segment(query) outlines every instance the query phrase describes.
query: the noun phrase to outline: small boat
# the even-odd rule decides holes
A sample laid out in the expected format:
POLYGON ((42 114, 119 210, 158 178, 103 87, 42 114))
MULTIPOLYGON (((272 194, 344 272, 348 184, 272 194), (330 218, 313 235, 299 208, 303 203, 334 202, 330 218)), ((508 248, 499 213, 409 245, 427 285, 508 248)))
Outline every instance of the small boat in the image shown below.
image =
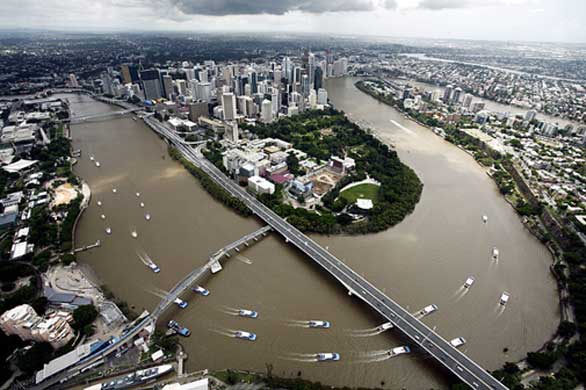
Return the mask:
POLYGON ((192 288, 192 291, 199 294, 203 296, 208 296, 210 293, 210 291, 200 286, 197 286, 192 288))
POLYGON ((482 220, 484 221, 482 222, 486 224, 488 220, 488 216, 487 215, 483 215, 482 220))
POLYGON ((140 197, 141 193, 140 195, 140 192, 136 192, 136 196, 139 197, 140 197))
POLYGON ((238 311, 238 315, 242 317, 255 318, 259 317, 258 316, 258 313, 255 311, 245 309, 241 309, 238 311))
POLYGON ((475 281, 475 278, 471 276, 466 279, 466 280, 463 287, 466 288, 470 288, 475 281))
POLYGON ((145 205, 142 201, 140 204, 141 209, 142 208, 146 207, 145 206, 145 205))
POLYGON ((340 355, 337 353, 317 353, 316 356, 317 360, 320 361, 339 361, 340 359, 340 355))
POLYGON ((91 160, 89 161, 94 161, 95 159, 93 155, 92 156, 91 155, 89 159, 91 160))
POLYGON ((112 191, 113 193, 117 193, 117 189, 115 188, 113 188, 112 191))
POLYGON ((100 167, 101 165, 99 161, 96 161, 95 164, 96 167, 100 167))
POLYGON ((105 229, 106 234, 110 235, 112 232, 111 228, 109 227, 105 229))
POLYGON ((138 237, 138 233, 136 231, 132 231, 131 234, 131 235, 133 238, 137 238, 138 237))
POLYGON ((133 121, 137 121, 137 117, 133 117, 133 119, 132 117, 133 121))
POLYGON ((451 345, 456 348, 461 346, 465 344, 466 342, 466 340, 462 337, 459 337, 452 339, 450 342, 451 345))
POLYGON ((145 215, 145 219, 148 221, 150 221, 151 217, 152 216, 148 213, 146 214, 145 215))
POLYGON ((505 306, 507 303, 510 297, 510 294, 507 292, 503 292, 500 298, 499 304, 505 306))
POLYGON ((378 330, 382 332, 387 330, 393 328, 393 324, 390 322, 386 322, 377 327, 377 331, 378 330))
POLYGON ((398 347, 394 348, 387 352, 389 356, 393 357, 398 355, 403 354, 409 353, 411 352, 409 347, 407 346, 400 346, 402 347, 398 347))
POLYGON ((494 246, 492 253, 492 259, 496 261, 498 261, 499 257, 499 250, 495 247, 494 246))
POLYGON ((106 216, 103 214, 101 214, 100 217, 103 221, 104 220, 106 219, 106 216))
POLYGON ((234 337, 251 341, 255 341, 257 337, 256 334, 250 332, 242 331, 239 330, 234 332, 234 337))
POLYGON ((437 305, 433 304, 425 307, 417 313, 420 316, 426 316, 434 312, 439 309, 438 308, 437 305))
POLYGON ((150 262, 152 263, 147 264, 147 265, 154 273, 158 273, 160 272, 160 268, 154 263, 150 262))
POLYGON ((312 320, 308 321, 308 326, 311 328, 326 328, 326 329, 331 327, 331 323, 328 321, 315 320, 312 320))
POLYGON ((176 298, 174 301, 174 303, 178 305, 181 309, 183 309, 187 308, 188 304, 188 303, 184 301, 179 298, 176 298))
POLYGON ((102 202, 98 200, 97 203, 97 204, 100 208, 102 206, 102 202))
POLYGON ((171 320, 168 323, 168 328, 174 331, 178 334, 184 337, 188 337, 191 333, 189 329, 180 325, 177 321, 171 320))

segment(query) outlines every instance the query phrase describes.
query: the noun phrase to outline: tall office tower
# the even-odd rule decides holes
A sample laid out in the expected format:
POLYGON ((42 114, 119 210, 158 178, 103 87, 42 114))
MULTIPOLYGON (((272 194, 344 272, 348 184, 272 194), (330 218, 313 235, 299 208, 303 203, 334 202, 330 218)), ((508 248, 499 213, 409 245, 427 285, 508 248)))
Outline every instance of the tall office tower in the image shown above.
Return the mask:
POLYGON ((326 105, 328 100, 328 94, 326 89, 322 88, 321 87, 318 91, 317 96, 317 104, 322 105, 326 105))
POLYGON ((302 68, 307 70, 309 58, 309 50, 307 49, 305 49, 303 54, 301 57, 302 68))
POLYGON ((316 61, 315 56, 311 51, 308 55, 308 67, 307 67, 309 79, 310 81, 310 85, 313 85, 314 81, 315 74, 314 74, 316 66, 316 61))
POLYGON ((292 92, 290 95, 290 102, 294 103, 295 105, 299 107, 304 98, 303 97, 300 93, 296 92, 292 92))
POLYGON ((322 68, 318 66, 318 67, 315 68, 314 75, 314 90, 318 91, 323 85, 323 72, 322 68))
POLYGON ((326 60, 323 60, 318 63, 318 67, 322 68, 321 69, 322 75, 323 78, 327 78, 327 68, 328 64, 327 64, 326 60))
POLYGON ((246 101, 247 98, 251 98, 248 96, 241 95, 243 96, 237 96, 237 109, 238 113, 244 116, 248 117, 246 101))
POLYGON ((209 81, 208 76, 208 71, 205 69, 199 71, 199 81, 206 83, 209 81))
POLYGON ((273 117, 272 108, 272 103, 270 100, 266 99, 262 101, 261 110, 261 121, 265 123, 269 123, 271 122, 273 117))
POLYGON ((292 73, 293 65, 289 57, 288 58, 287 56, 283 58, 282 65, 282 69, 284 73, 284 77, 290 82, 293 80, 292 73))
POLYGON ((192 98, 196 100, 200 98, 198 96, 197 93, 197 87, 199 83, 196 79, 194 79, 189 82, 190 96, 191 94, 192 98))
POLYGON ((128 64, 122 64, 121 67, 121 71, 123 82, 126 84, 132 83, 133 81, 130 71, 130 68, 128 64))
POLYGON ((159 99, 163 96, 159 70, 157 69, 152 69, 146 70, 140 72, 145 98, 149 100, 155 99, 159 99))
POLYGON ((274 74, 274 79, 273 81, 275 86, 277 86, 277 87, 281 85, 282 73, 283 72, 279 69, 275 69, 274 74))
POLYGON ((114 96, 113 82, 113 79, 110 73, 104 72, 102 72, 100 77, 102 82, 102 92, 105 94, 114 96))
POLYGON ((208 104, 206 101, 198 100, 189 104, 189 119, 194 122, 198 122, 196 121, 201 117, 208 117, 209 115, 208 104))
POLYGON ((529 122, 533 121, 536 117, 537 113, 535 110, 530 110, 526 112, 524 119, 529 122))
POLYGON ((222 74, 224 81, 226 85, 231 85, 232 83, 233 75, 232 66, 228 65, 222 69, 222 74))
POLYGON ((433 102, 438 102, 440 100, 441 96, 441 91, 439 90, 435 90, 431 92, 431 95, 430 100, 433 102))
POLYGON ((444 103, 448 104, 450 102, 453 90, 454 89, 452 85, 447 85, 444 91, 443 98, 444 103))
POLYGON ((246 102, 246 108, 247 116, 250 118, 254 118, 256 115, 257 111, 257 107, 255 103, 253 98, 249 97, 247 97, 246 102))
POLYGON ((462 106, 466 108, 469 108, 472 102, 473 98, 474 97, 470 94, 465 94, 463 98, 463 101, 462 106))
POLYGON ((166 74, 162 76, 163 85, 163 89, 164 95, 166 99, 171 100, 173 99, 174 89, 173 80, 171 75, 167 74, 166 74))
POLYGON ((74 88, 78 88, 79 86, 79 84, 76 76, 74 73, 70 73, 68 77, 68 81, 69 87, 74 88))
POLYGON ((195 71, 193 67, 185 67, 187 68, 183 68, 183 70, 186 76, 187 81, 190 81, 196 78, 195 75, 195 71))
POLYGON ((237 122, 232 121, 232 122, 225 123, 225 125, 224 130, 225 128, 224 138, 235 143, 237 143, 239 138, 239 130, 237 122))
POLYGON ((332 64, 334 61, 334 55, 332 51, 328 49, 327 51, 326 49, 326 60, 327 64, 332 64))
POLYGON ((250 84, 246 84, 244 87, 244 95, 249 96, 253 95, 252 94, 252 89, 250 84))
POLYGON ((258 76, 256 72, 255 70, 251 71, 249 76, 251 89, 251 94, 254 94, 258 92, 258 76))
POLYGON ((187 96, 188 95, 188 91, 187 84, 186 80, 180 79, 178 80, 176 80, 177 89, 180 95, 185 96, 187 96))
POLYGON ((272 88, 271 98, 272 106, 272 112, 275 116, 278 114, 280 106, 280 102, 279 91, 277 88, 272 88))
POLYGON ((303 96, 305 97, 309 96, 310 86, 310 80, 308 75, 307 74, 303 74, 301 80, 301 88, 303 96))
POLYGON ((460 88, 459 87, 454 90, 452 95, 451 100, 454 103, 459 103, 463 90, 460 88))
POLYGON ((234 94, 230 92, 222 94, 222 105, 224 113, 224 121, 231 121, 235 120, 236 116, 236 99, 234 94))
POLYGON ((207 102, 211 102, 211 95, 212 91, 211 84, 208 82, 201 82, 197 84, 196 89, 196 95, 197 99, 203 100, 207 102))
POLYGON ((311 109, 315 109, 317 106, 317 95, 314 89, 312 89, 310 90, 309 99, 309 105, 311 109))
POLYGON ((342 76, 346 74, 347 73, 348 61, 346 58, 340 58, 333 63, 333 76, 336 77, 342 76))

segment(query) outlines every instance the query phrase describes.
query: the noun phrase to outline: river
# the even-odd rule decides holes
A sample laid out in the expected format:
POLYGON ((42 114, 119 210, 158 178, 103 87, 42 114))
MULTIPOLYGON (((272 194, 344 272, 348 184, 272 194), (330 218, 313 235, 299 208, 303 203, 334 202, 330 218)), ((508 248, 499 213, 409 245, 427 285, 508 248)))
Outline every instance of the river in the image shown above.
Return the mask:
MULTIPOLYGON (((425 185, 422 197, 413 214, 396 227, 375 235, 352 237, 315 237, 321 243, 413 312, 434 302, 440 309, 423 320, 448 340, 462 335, 468 341, 462 350, 488 369, 498 368, 505 360, 518 360, 528 351, 540 347, 555 331, 559 317, 555 284, 547 269, 552 260, 547 250, 525 230, 512 208, 504 201, 489 178, 470 156, 354 88, 352 79, 328 80, 329 97, 356 120, 368 120, 373 130, 394 144, 402 159, 416 170, 425 185), (476 283, 466 296, 458 290, 468 275, 476 276, 476 283), (499 295, 507 289, 512 298, 503 313, 498 310, 499 295), (498 265, 490 262, 490 252, 496 245, 502 254, 498 265), (490 216, 487 224, 481 223, 482 214, 490 216)), ((409 343, 393 331, 370 337, 357 336, 384 322, 309 261, 272 232, 267 238, 227 262, 223 270, 202 283, 212 292, 207 298, 185 293, 190 306, 183 311, 173 306, 161 321, 173 318, 192 330, 192 336, 181 340, 189 356, 188 369, 236 368, 266 371, 266 364, 273 364, 273 375, 297 376, 333 385, 380 387, 417 389, 447 386, 448 375, 421 351, 383 361, 377 351, 409 343), (340 352, 341 362, 319 364, 306 361, 308 353, 340 352), (232 339, 225 332, 236 329, 253 331, 259 336, 255 343, 232 339), (332 329, 314 330, 300 327, 298 321, 313 319, 330 320, 332 329), (255 320, 229 315, 233 308, 254 309, 261 315, 255 320)), ((205 263, 210 253, 262 225, 253 218, 244 219, 212 199, 186 171, 167 156, 165 144, 142 123, 126 117, 72 126, 74 146, 84 152, 74 171, 88 182, 93 191, 92 202, 80 220, 76 234, 79 245, 102 239, 103 246, 78 255, 80 261, 90 265, 115 294, 139 310, 152 308, 158 303, 157 290, 169 290, 185 273, 205 263), (147 253, 162 269, 155 275, 136 256, 140 252, 147 253), (88 159, 92 154, 102 164, 99 169, 88 159), (104 233, 105 227, 112 227, 112 236, 104 233), (129 233, 135 229, 139 238, 133 239, 129 233), (144 217, 146 211, 153 216, 149 222, 144 217)), ((69 95, 72 110, 79 115, 114 109, 85 96, 69 95)))

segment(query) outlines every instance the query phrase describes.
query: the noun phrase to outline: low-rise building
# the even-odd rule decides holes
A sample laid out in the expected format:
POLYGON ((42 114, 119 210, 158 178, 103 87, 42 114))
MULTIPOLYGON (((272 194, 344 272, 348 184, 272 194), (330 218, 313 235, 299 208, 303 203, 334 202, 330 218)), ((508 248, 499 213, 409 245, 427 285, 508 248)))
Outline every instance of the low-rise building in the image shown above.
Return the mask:
POLYGON ((273 194, 275 191, 275 185, 267 180, 259 176, 253 176, 248 179, 248 188, 254 192, 258 194, 273 194))

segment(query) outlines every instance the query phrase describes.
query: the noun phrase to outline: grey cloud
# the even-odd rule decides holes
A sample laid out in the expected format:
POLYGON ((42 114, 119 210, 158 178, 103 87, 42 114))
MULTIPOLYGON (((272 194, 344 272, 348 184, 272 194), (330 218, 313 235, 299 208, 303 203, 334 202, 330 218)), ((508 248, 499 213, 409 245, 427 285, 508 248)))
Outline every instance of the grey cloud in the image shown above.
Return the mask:
MULTIPOLYGON (((214 16, 237 15, 248 15, 263 14, 282 15, 290 11, 298 11, 312 13, 318 13, 352 11, 369 11, 375 9, 378 3, 377 1, 369 0, 255 0, 170 0, 177 9, 186 14, 210 15, 214 16)), ((396 4, 394 0, 383 0, 382 5, 386 8, 395 8, 396 4)))
POLYGON ((435 10, 450 9, 465 8, 473 4, 468 0, 423 0, 419 3, 418 7, 424 9, 435 10))

